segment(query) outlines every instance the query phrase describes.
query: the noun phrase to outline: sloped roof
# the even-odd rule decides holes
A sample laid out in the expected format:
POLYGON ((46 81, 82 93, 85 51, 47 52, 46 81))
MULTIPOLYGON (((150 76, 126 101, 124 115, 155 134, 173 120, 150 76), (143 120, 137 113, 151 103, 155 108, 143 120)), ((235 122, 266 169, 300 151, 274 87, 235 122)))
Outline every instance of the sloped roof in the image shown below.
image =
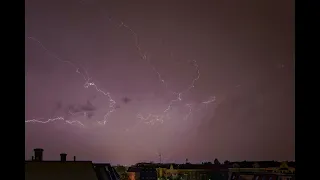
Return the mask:
POLYGON ((195 169, 212 170, 225 170, 223 169, 227 170, 228 168, 228 166, 221 164, 217 165, 219 164, 180 164, 179 166, 178 164, 178 169, 195 169))
POLYGON ((249 178, 253 180, 277 180, 278 178, 276 174, 266 174, 268 173, 263 174, 251 173, 244 174, 236 173, 232 173, 230 178, 232 179, 230 180, 235 180, 242 179, 241 177, 240 179, 241 175, 243 178, 244 179, 249 179, 249 178), (244 177, 247 176, 246 178, 244 177))
POLYGON ((224 164, 219 165, 211 164, 139 164, 139 166, 137 166, 129 167, 128 172, 136 172, 140 171, 145 168, 163 168, 170 169, 171 167, 174 169, 196 170, 194 169, 202 170, 218 171, 223 170, 228 170, 229 165, 222 165, 224 164))
POLYGON ((119 175, 111 165, 107 163, 94 163, 93 165, 96 173, 99 180, 119 180, 120 178, 120 176, 119 175))
MULTIPOLYGON (((253 164, 258 164, 260 168, 277 167, 281 167, 279 166, 283 163, 282 162, 272 161, 244 161, 240 162, 231 162, 231 164, 237 164, 241 167, 239 168, 253 168, 253 164)), ((287 162, 287 165, 290 167, 295 167, 295 162, 287 162)))
POLYGON ((69 161, 65 162, 57 161, 26 161, 25 164, 25 180, 68 180, 72 179, 81 180, 98 180, 91 161, 69 161))
POLYGON ((128 172, 140 172, 141 170, 141 168, 137 167, 129 167, 127 171, 128 172))

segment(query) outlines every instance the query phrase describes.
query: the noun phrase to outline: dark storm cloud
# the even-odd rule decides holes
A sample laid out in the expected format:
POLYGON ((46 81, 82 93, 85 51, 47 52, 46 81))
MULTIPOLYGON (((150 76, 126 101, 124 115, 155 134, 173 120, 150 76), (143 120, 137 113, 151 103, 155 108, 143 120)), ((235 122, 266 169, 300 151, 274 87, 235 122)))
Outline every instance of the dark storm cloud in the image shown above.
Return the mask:
POLYGON ((97 108, 88 100, 86 104, 81 106, 80 107, 81 110, 86 111, 95 111, 97 108))
POLYGON ((81 105, 82 104, 76 105, 69 105, 67 110, 70 111, 71 111, 71 113, 87 112, 92 112, 97 110, 97 106, 96 108, 88 99, 86 103, 87 104, 81 105))
POLYGON ((60 101, 56 103, 56 109, 59 110, 62 108, 62 102, 60 101))
POLYGON ((95 96, 94 94, 90 100, 91 101, 95 100, 97 97, 96 93, 95 96))
POLYGON ((61 109, 62 111, 62 101, 57 101, 59 102, 56 102, 52 112, 53 117, 57 112, 59 112, 61 109))
POLYGON ((87 113, 87 118, 90 119, 94 116, 94 112, 87 112, 86 115, 87 113))
POLYGON ((131 100, 131 99, 127 97, 123 97, 125 98, 122 98, 122 101, 126 104, 130 102, 131 100))

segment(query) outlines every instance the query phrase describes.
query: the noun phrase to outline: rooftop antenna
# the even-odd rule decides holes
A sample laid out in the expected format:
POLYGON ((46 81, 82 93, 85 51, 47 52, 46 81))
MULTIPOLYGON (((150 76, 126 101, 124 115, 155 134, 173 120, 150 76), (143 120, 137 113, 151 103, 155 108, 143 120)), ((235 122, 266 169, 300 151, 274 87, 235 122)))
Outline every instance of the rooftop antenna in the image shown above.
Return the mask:
POLYGON ((162 152, 161 148, 158 147, 157 150, 157 154, 159 158, 159 163, 162 164, 162 152))
POLYGON ((159 158, 159 162, 161 165, 162 161, 162 154, 161 153, 157 153, 157 154, 159 158))

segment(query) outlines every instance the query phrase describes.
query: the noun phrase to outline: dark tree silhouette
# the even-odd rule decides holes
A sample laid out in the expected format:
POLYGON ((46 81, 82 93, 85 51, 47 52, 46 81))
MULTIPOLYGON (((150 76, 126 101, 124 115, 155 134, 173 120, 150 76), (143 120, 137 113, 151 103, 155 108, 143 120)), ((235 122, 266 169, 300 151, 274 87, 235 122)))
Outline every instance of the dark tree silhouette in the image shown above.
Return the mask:
POLYGON ((225 165, 229 165, 230 163, 230 161, 226 160, 224 162, 225 165))
POLYGON ((215 158, 214 163, 216 165, 220 165, 221 164, 217 158, 215 158))
POLYGON ((203 162, 203 164, 207 165, 211 165, 213 163, 209 162, 203 162))
POLYGON ((118 165, 118 166, 115 167, 115 169, 120 176, 120 180, 128 180, 129 177, 128 176, 126 167, 118 165))

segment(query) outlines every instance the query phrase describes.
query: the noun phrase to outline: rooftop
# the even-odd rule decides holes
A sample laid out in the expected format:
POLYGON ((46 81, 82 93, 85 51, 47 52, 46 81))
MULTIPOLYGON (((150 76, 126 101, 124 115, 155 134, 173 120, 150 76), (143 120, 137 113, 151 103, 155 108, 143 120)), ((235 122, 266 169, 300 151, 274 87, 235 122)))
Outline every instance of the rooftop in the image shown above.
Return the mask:
POLYGON ((25 180, 61 180, 65 179, 92 180, 98 180, 91 161, 69 161, 65 162, 57 161, 26 161, 25 164, 25 180))

